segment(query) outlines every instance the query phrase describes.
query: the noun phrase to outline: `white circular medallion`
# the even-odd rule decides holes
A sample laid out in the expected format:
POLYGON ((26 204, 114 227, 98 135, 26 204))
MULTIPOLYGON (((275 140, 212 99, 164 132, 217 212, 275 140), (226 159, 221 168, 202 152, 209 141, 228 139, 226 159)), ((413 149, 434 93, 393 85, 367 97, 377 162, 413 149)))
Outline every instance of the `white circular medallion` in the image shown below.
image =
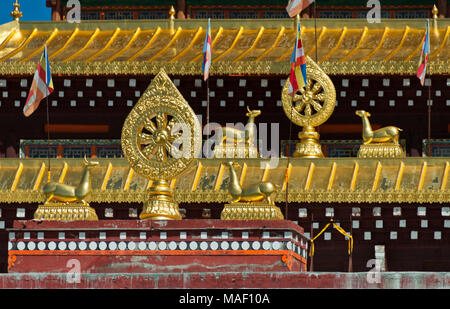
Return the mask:
POLYGON ((261 246, 260 242, 256 241, 255 240, 252 244, 252 249, 257 250, 259 250, 261 246))
POLYGON ((26 244, 25 243, 21 241, 22 242, 18 242, 17 247, 18 250, 24 250, 26 248, 26 244))
POLYGON ((164 250, 168 247, 167 246, 166 242, 159 242, 158 247, 159 250, 164 250))
POLYGON ((183 241, 179 243, 178 246, 180 250, 185 250, 187 247, 187 243, 183 241))
POLYGON ((89 249, 92 250, 96 250, 97 248, 97 243, 93 241, 92 240, 89 244, 89 249))
POLYGON ((103 241, 99 243, 98 246, 100 250, 106 250, 107 248, 107 243, 103 241))
POLYGON ((127 246, 127 245, 126 243, 122 241, 123 242, 119 242, 118 246, 119 250, 126 250, 127 246))
POLYGON ((222 241, 220 245, 220 246, 222 250, 227 250, 229 247, 229 243, 225 241, 222 241))
POLYGON ((213 250, 217 250, 219 246, 217 242, 215 241, 214 241, 210 243, 210 248, 213 250))
POLYGON ((132 241, 128 243, 128 249, 131 250, 135 250, 136 248, 136 243, 132 241))
POLYGON ((72 241, 70 242, 69 242, 68 246, 69 250, 76 250, 77 246, 76 242, 72 241))
POLYGON ((146 243, 144 242, 139 242, 138 246, 139 250, 145 250, 146 248, 146 243))
POLYGON ((262 246, 264 250, 268 250, 272 247, 271 246, 270 242, 266 241, 264 241, 262 245, 262 246))
POLYGON ((65 250, 67 248, 67 244, 64 242, 59 242, 58 245, 58 249, 61 250, 65 250))
POLYGON ((13 246, 12 242, 8 242, 8 250, 12 250, 13 246))
POLYGON ((56 243, 53 241, 52 241, 48 243, 48 249, 51 250, 55 250, 56 248, 56 243))
POLYGON ((281 246, 281 243, 278 241, 274 241, 272 244, 272 249, 275 250, 280 250, 281 246))
POLYGON ((208 243, 204 241, 200 243, 200 249, 203 250, 207 250, 208 248, 208 243))
POLYGON ((239 243, 237 241, 233 241, 231 244, 231 249, 236 250, 240 249, 239 248, 239 243))
POLYGON ((45 250, 46 246, 46 243, 42 241, 40 242, 39 242, 37 246, 39 250, 45 250))
POLYGON ((149 250, 156 250, 157 246, 155 242, 151 242, 148 244, 149 250))
POLYGON ((37 245, 33 242, 32 241, 28 242, 27 246, 28 250, 34 250, 36 246, 37 245))
POLYGON ((250 246, 249 242, 245 241, 241 243, 241 246, 243 250, 247 250, 251 247, 250 246))
POLYGON ((117 243, 115 242, 109 242, 108 246, 109 250, 116 250, 117 248, 117 243))
POLYGON ((193 241, 192 240, 189 244, 189 248, 192 250, 196 250, 198 247, 198 246, 197 242, 193 241))
POLYGON ((87 243, 83 241, 81 242, 80 243, 79 241, 78 246, 80 250, 85 250, 87 247, 87 243))
POLYGON ((176 250, 177 246, 176 242, 175 241, 171 241, 168 246, 170 250, 176 250))

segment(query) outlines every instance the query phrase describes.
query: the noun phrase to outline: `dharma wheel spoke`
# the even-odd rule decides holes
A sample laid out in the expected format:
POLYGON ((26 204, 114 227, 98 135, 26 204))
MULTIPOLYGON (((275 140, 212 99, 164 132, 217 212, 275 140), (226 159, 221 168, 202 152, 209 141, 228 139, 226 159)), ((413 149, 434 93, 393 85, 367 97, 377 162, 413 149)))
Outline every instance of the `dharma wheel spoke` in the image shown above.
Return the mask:
POLYGON ((156 145, 156 143, 151 143, 143 149, 142 152, 147 158, 151 158, 153 155, 154 150, 156 145))
POLYGON ((144 128, 151 132, 152 133, 154 133, 156 130, 156 128, 154 124, 151 120, 152 119, 145 119, 144 124, 144 128))
POLYGON ((316 82, 312 88, 311 90, 313 94, 317 94, 321 89, 322 91, 322 87, 320 83, 316 82))
POLYGON ((307 116, 311 116, 312 112, 310 104, 307 104, 305 108, 305 115, 307 116))
POLYGON ((295 105, 294 109, 299 113, 303 110, 306 105, 306 103, 305 102, 301 102, 301 103, 295 105))
POLYGON ((172 142, 182 137, 183 135, 182 131, 177 133, 170 136, 169 137, 169 141, 172 142))
POLYGON ((176 122, 175 118, 172 118, 168 123, 166 127, 166 131, 169 133, 171 133, 172 130, 176 122))
POLYGON ((322 106, 317 102, 313 100, 312 99, 311 104, 316 112, 319 112, 322 108, 322 106))
POLYGON ((157 128, 160 129, 164 129, 166 127, 167 121, 167 115, 163 113, 158 113, 156 117, 157 128))
POLYGON ((319 101, 323 102, 325 100, 325 96, 324 93, 319 93, 314 95, 314 99, 317 101, 319 101))
POLYGON ((164 147, 162 146, 158 146, 156 153, 156 159, 161 162, 166 161, 166 154, 164 150, 164 147))
POLYGON ((138 136, 138 142, 145 145, 147 144, 154 143, 153 135, 152 137, 151 135, 144 133, 139 133, 138 136))

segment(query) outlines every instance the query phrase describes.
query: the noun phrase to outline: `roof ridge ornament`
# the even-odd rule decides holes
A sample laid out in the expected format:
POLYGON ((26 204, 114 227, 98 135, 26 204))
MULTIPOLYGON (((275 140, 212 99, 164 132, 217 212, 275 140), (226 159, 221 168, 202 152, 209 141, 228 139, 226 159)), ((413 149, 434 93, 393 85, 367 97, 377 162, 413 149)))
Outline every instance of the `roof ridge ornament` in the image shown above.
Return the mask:
POLYGON ((14 8, 14 9, 10 14, 13 18, 15 21, 19 22, 21 17, 23 17, 23 14, 19 9, 21 5, 18 2, 18 0, 15 0, 17 1, 13 4, 14 8))
POLYGON ((316 158, 320 158, 324 157, 319 140, 319 134, 314 128, 326 122, 333 112, 336 104, 336 91, 333 82, 325 72, 307 55, 306 69, 307 71, 307 85, 298 90, 292 98, 289 93, 289 79, 288 77, 282 91, 282 103, 284 112, 291 122, 303 127, 302 131, 298 135, 300 141, 296 146, 296 150, 293 157, 316 158))
POLYGON ((181 219, 178 205, 173 199, 172 185, 169 181, 185 171, 196 159, 199 155, 201 150, 201 127, 195 113, 183 97, 164 70, 161 70, 156 76, 128 115, 122 128, 121 143, 124 155, 132 169, 137 173, 146 178, 152 180, 152 184, 148 191, 148 198, 140 215, 140 219, 166 220, 171 219, 181 219))

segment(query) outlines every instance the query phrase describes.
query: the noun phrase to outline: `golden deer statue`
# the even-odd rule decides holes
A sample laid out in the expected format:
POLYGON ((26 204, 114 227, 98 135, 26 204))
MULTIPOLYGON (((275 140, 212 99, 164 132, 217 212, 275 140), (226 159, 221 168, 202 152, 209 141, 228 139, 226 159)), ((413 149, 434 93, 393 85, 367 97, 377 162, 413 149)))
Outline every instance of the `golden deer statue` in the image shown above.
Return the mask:
POLYGON ((96 166, 100 163, 96 161, 87 161, 86 157, 84 157, 84 171, 80 182, 78 186, 73 186, 65 184, 54 182, 49 182, 43 187, 43 191, 46 197, 45 205, 49 203, 53 200, 67 203, 74 202, 78 201, 83 203, 83 205, 87 205, 85 199, 91 191, 91 180, 90 169, 95 166, 96 166))
POLYGON ((247 107, 248 113, 246 113, 248 120, 244 130, 240 130, 235 128, 227 127, 222 127, 222 131, 223 135, 219 145, 223 147, 224 142, 237 144, 244 143, 250 145, 254 143, 256 137, 255 126, 255 118, 261 114, 261 110, 250 110, 248 106, 247 107))
POLYGON ((267 201, 269 205, 274 205, 274 202, 271 196, 275 191, 275 185, 270 182, 262 182, 254 184, 244 188, 242 188, 239 182, 234 166, 239 166, 234 162, 230 161, 226 163, 230 170, 230 177, 228 187, 228 191, 232 198, 231 203, 241 202, 256 202, 267 201))
POLYGON ((372 115, 370 113, 363 110, 358 110, 354 113, 362 118, 363 128, 363 133, 362 137, 363 137, 364 144, 369 144, 373 142, 378 143, 383 143, 391 141, 395 144, 399 144, 399 137, 400 133, 399 132, 404 130, 394 126, 389 126, 373 131, 370 123, 368 118, 372 115))

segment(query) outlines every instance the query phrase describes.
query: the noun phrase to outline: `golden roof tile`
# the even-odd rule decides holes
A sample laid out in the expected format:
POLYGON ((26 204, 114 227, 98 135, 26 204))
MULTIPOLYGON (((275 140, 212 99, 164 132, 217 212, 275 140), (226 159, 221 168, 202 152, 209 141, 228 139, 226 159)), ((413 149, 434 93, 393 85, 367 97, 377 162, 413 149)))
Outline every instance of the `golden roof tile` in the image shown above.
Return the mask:
MULTIPOLYGON (((134 68, 137 64, 150 63, 157 67, 167 67, 169 63, 176 65, 179 74, 200 74, 206 22, 201 20, 174 20, 176 31, 171 30, 168 20, 150 21, 96 21, 71 24, 64 22, 12 22, 0 26, 0 73, 6 74, 10 71, 28 73, 29 62, 35 63, 40 57, 44 44, 47 44, 54 71, 60 74, 88 73, 101 63, 112 63, 123 74, 135 73, 134 68), (76 63, 77 69, 73 70, 76 63)), ((379 24, 370 24, 363 20, 348 20, 318 19, 316 29, 312 19, 302 20, 302 37, 305 53, 322 64, 328 74, 374 74, 385 73, 414 74, 420 55, 425 25, 424 20, 386 20, 379 24)), ((289 62, 295 36, 294 21, 287 19, 273 20, 213 20, 212 25, 212 62, 211 74, 241 73, 246 74, 286 74, 289 70, 289 62), (269 67, 262 70, 258 68, 269 63, 269 67), (236 67, 232 63, 241 64, 236 67)), ((449 58, 450 48, 449 35, 450 19, 439 19, 437 29, 431 29, 431 74, 444 74, 450 72, 449 58)), ((106 66, 99 74, 116 74, 106 66)), ((148 70, 146 74, 155 74, 148 70)))

